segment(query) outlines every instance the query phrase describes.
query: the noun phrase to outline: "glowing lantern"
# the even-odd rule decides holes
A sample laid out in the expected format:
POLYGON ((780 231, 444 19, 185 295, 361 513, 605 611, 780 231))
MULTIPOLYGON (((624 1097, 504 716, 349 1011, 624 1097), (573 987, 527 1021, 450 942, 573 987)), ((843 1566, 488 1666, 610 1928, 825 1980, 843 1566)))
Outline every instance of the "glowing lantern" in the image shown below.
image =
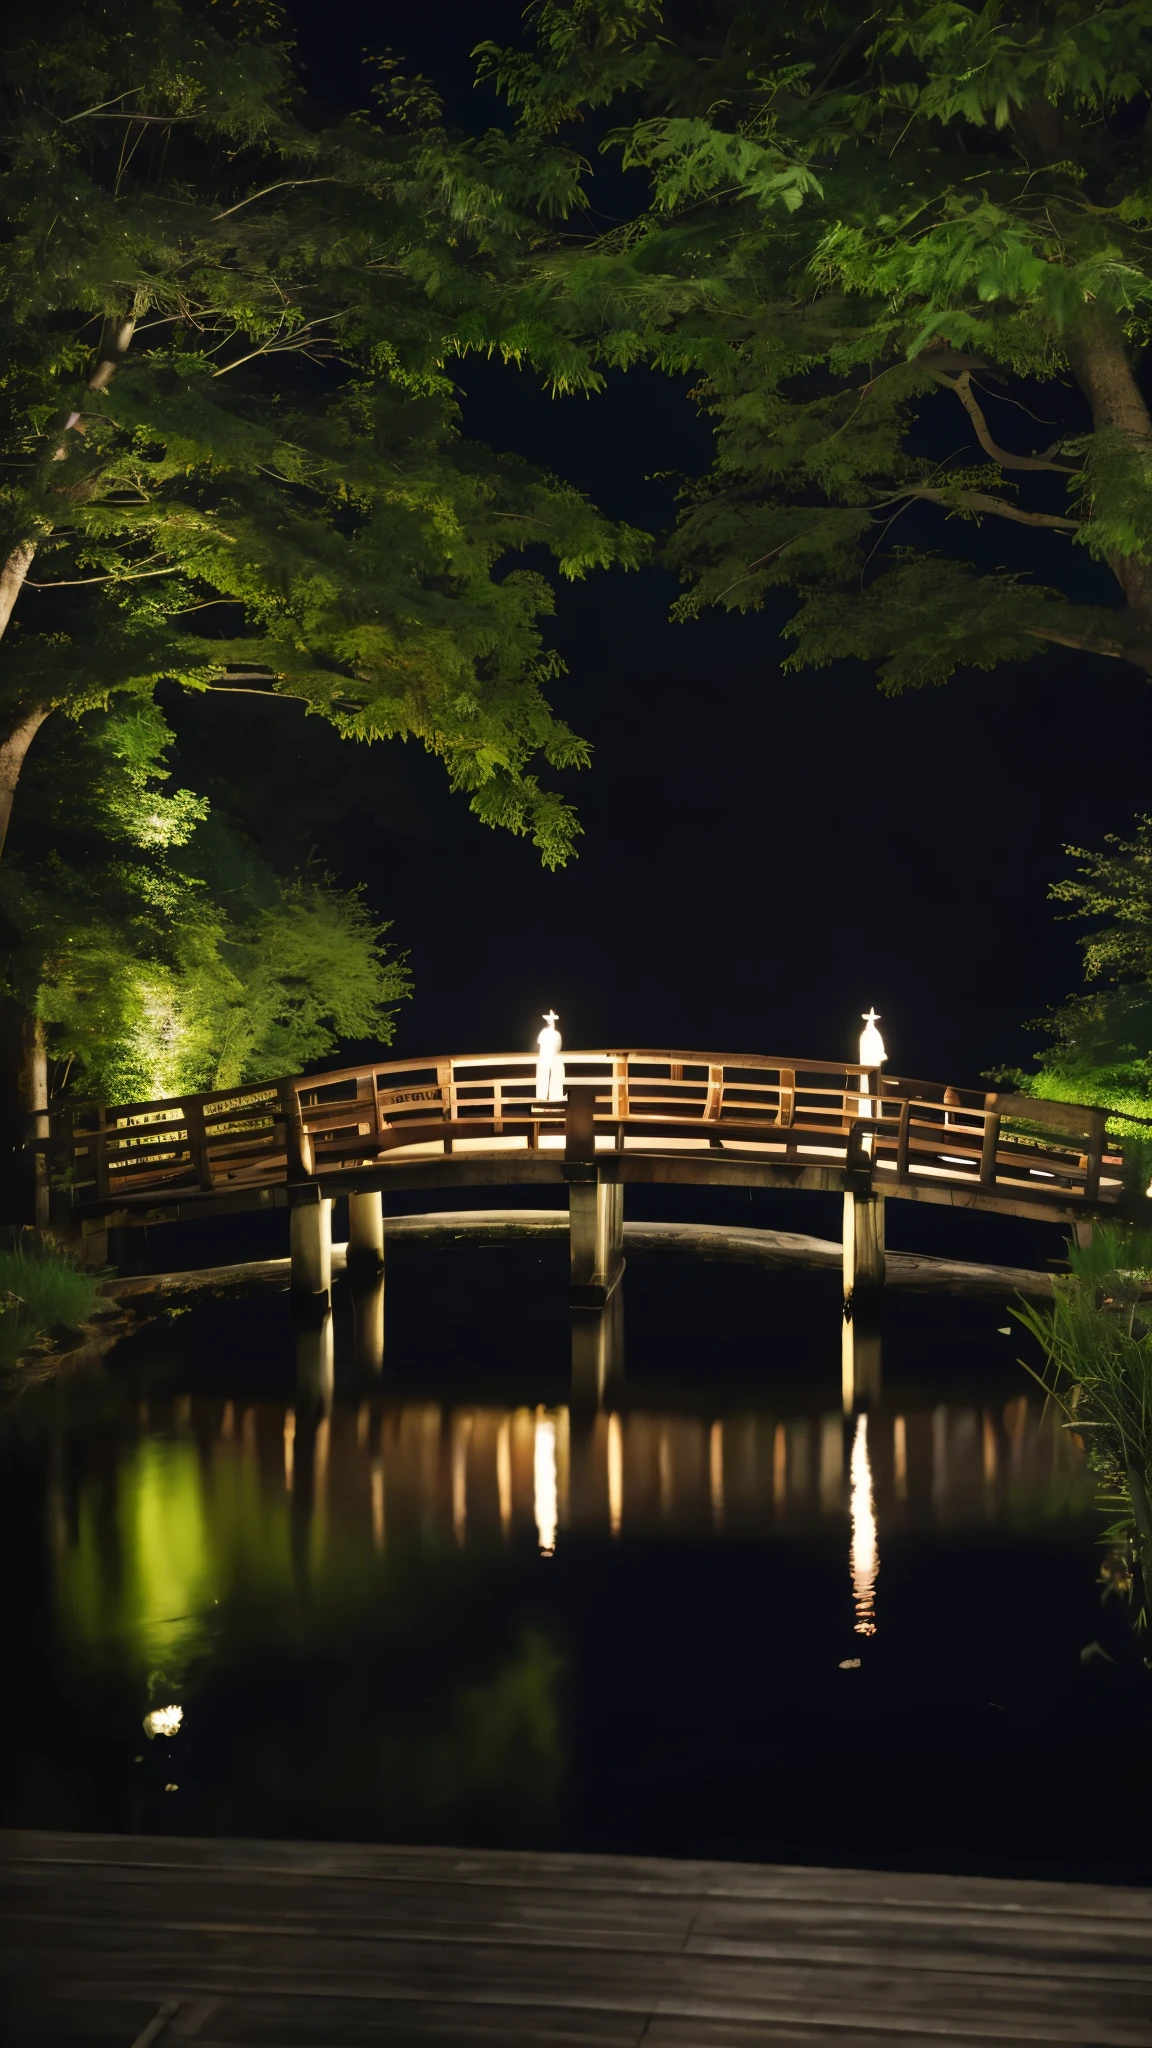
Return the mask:
MULTIPOLYGON (((868 1013, 861 1013, 865 1027, 859 1039, 859 1061, 862 1066, 879 1067, 886 1059, 886 1051, 883 1039, 877 1027, 878 1018, 873 1006, 868 1013)), ((858 1112, 862 1116, 873 1116, 877 1113, 875 1105, 868 1099, 870 1095, 870 1077, 862 1075, 859 1082, 861 1098, 858 1112)), ((870 1137, 867 1142, 869 1150, 872 1142, 870 1137)))
POLYGON ((564 1101, 565 1084, 564 1065, 561 1058, 562 1036, 556 1028, 558 1016, 552 1008, 544 1016, 545 1029, 538 1035, 539 1056, 537 1061, 535 1101, 564 1101))
POLYGON ((151 1739, 159 1735, 170 1737, 178 1733, 183 1720, 183 1708, 178 1705, 170 1705, 149 1712, 144 1718, 143 1725, 146 1735, 151 1739))
POLYGON ((865 1026, 859 1041, 859 1063, 864 1066, 877 1066, 883 1063, 887 1056, 883 1039, 877 1028, 878 1016, 873 1007, 866 1013, 861 1013, 865 1026))

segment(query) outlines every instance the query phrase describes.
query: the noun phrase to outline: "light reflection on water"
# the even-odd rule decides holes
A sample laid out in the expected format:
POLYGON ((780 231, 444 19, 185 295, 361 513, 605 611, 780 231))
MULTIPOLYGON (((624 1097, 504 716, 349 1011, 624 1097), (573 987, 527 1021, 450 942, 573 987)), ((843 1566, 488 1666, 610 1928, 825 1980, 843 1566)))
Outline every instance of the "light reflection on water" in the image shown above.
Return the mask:
POLYGON ((540 1554, 549 1558, 555 1553, 558 1521, 558 1486, 557 1427, 555 1419, 538 1408, 536 1417, 533 1466, 534 1478, 534 1511, 540 1554))
MULTIPOLYGON (((957 1586, 1010 1663, 1021 1637, 1018 1593, 1036 1546, 1090 1545, 1093 1484, 1078 1444, 1025 1393, 940 1401, 909 1386, 863 1413, 844 1415, 830 1374, 823 1386, 617 1385, 603 1407, 572 1399, 439 1398, 362 1380, 318 1403, 311 1378, 260 1393, 123 1394, 95 1412, 61 1399, 41 1443, 52 1627, 26 1647, 28 1720, 10 1823, 143 1831, 616 1846, 623 1849, 786 1855, 771 1816, 800 1790, 794 1761, 808 1743, 825 1742, 827 1825, 856 1810, 856 1763, 887 1826, 869 1729, 894 1726, 918 1698, 946 1716, 957 1692, 953 1619, 938 1586, 957 1586), (140 1731, 145 1714, 182 1707, 180 1731, 149 1743, 140 1731)), ((1040 1645, 1036 1697, 1048 1699, 1047 1619, 1020 1653, 1024 1679, 1040 1645)), ((950 1786, 955 1729, 949 1721, 938 1782, 950 1786)), ((977 1711, 989 1713, 982 1676, 969 1671, 977 1711)))
POLYGON ((856 1419, 851 1458, 851 1535, 850 1564, 856 1620, 855 1633, 867 1636, 876 1634, 875 1607, 875 1590, 879 1567, 877 1524, 873 1496, 872 1475, 868 1449, 868 1416, 861 1413, 856 1419))
POLYGON ((1089 1507, 1093 1489, 1079 1445, 1024 1394, 992 1409, 947 1403, 909 1413, 775 1415, 762 1411, 710 1415, 631 1407, 604 1412, 389 1399, 383 1394, 321 1414, 277 1399, 230 1401, 200 1396, 140 1404, 132 1429, 95 1447, 73 1437, 54 1481, 54 1545, 58 1603, 68 1633, 90 1642, 130 1638, 143 1664, 191 1645, 215 1606, 232 1596, 258 1602, 356 1580, 389 1550, 447 1545, 464 1550, 531 1548, 549 1558, 574 1541, 687 1538, 717 1541, 816 1535, 842 1540, 859 1635, 876 1630, 875 1590, 884 1533, 1032 1524, 1089 1507))

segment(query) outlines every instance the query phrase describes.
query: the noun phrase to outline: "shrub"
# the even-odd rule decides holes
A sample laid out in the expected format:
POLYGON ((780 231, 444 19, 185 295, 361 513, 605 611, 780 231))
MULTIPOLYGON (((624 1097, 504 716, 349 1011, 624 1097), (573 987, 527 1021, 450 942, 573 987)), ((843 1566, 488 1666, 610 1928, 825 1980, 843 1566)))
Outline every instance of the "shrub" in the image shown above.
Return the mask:
POLYGON ((77 1327, 92 1314, 99 1302, 98 1281, 63 1254, 54 1251, 0 1251, 0 1367, 13 1367, 51 1330, 77 1327))
POLYGON ((1056 1279, 1052 1309, 1024 1306, 1014 1312, 1040 1343, 1047 1363, 1036 1377, 1064 1416, 1066 1426, 1083 1435, 1099 1485, 1100 1506, 1114 1517, 1105 1539, 1129 1562, 1126 1578, 1138 1627, 1145 1626, 1148 1591, 1152 1582, 1152 1329, 1141 1314, 1141 1299, 1152 1280, 1152 1233, 1098 1225, 1088 1246, 1068 1245, 1070 1275, 1056 1279))

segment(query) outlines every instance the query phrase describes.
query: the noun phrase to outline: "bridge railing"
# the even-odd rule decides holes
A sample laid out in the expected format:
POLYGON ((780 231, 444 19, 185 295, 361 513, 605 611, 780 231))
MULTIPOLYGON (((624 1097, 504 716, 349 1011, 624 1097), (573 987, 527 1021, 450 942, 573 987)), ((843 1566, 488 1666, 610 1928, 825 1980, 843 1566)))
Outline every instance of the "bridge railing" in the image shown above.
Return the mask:
MULTIPOLYGON (((1105 1112, 906 1079, 848 1063, 659 1049, 611 1049, 565 1054, 566 1084, 594 1088, 597 1151, 718 1151, 743 1154, 791 1168, 846 1164, 854 1125, 867 1135, 864 1150, 880 1188, 926 1177, 987 1190, 1026 1188, 1029 1197, 1100 1203, 1117 1199, 1123 1183, 1121 1148, 1105 1138, 1105 1112)), ((535 1100, 536 1059, 524 1054, 482 1054, 360 1064, 326 1073, 156 1101, 76 1108, 52 1140, 55 1162, 77 1205, 158 1201, 179 1191, 227 1192, 345 1167, 447 1153, 562 1150, 566 1104, 535 1100)))

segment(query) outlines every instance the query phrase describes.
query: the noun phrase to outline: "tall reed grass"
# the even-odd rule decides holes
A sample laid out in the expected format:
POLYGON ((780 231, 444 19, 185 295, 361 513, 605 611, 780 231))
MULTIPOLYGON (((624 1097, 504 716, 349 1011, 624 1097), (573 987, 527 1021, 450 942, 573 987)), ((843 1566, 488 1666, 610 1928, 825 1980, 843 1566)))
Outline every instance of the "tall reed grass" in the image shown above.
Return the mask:
POLYGON ((1040 1344, 1046 1361, 1041 1373, 1027 1367, 1063 1415, 1065 1426, 1083 1435, 1099 1483, 1101 1507, 1113 1517, 1104 1539, 1127 1554, 1132 1569, 1128 1581, 1138 1627, 1145 1627, 1152 1576, 1152 1304, 1142 1298, 1152 1286, 1152 1233, 1098 1225, 1088 1246, 1068 1245, 1069 1275, 1055 1279, 1055 1297, 1050 1310, 1024 1305, 1014 1313, 1040 1344))
POLYGON ((0 1253, 0 1369, 14 1367, 50 1332, 72 1328, 84 1322, 99 1305, 98 1281, 64 1255, 53 1251, 16 1250, 0 1253))

